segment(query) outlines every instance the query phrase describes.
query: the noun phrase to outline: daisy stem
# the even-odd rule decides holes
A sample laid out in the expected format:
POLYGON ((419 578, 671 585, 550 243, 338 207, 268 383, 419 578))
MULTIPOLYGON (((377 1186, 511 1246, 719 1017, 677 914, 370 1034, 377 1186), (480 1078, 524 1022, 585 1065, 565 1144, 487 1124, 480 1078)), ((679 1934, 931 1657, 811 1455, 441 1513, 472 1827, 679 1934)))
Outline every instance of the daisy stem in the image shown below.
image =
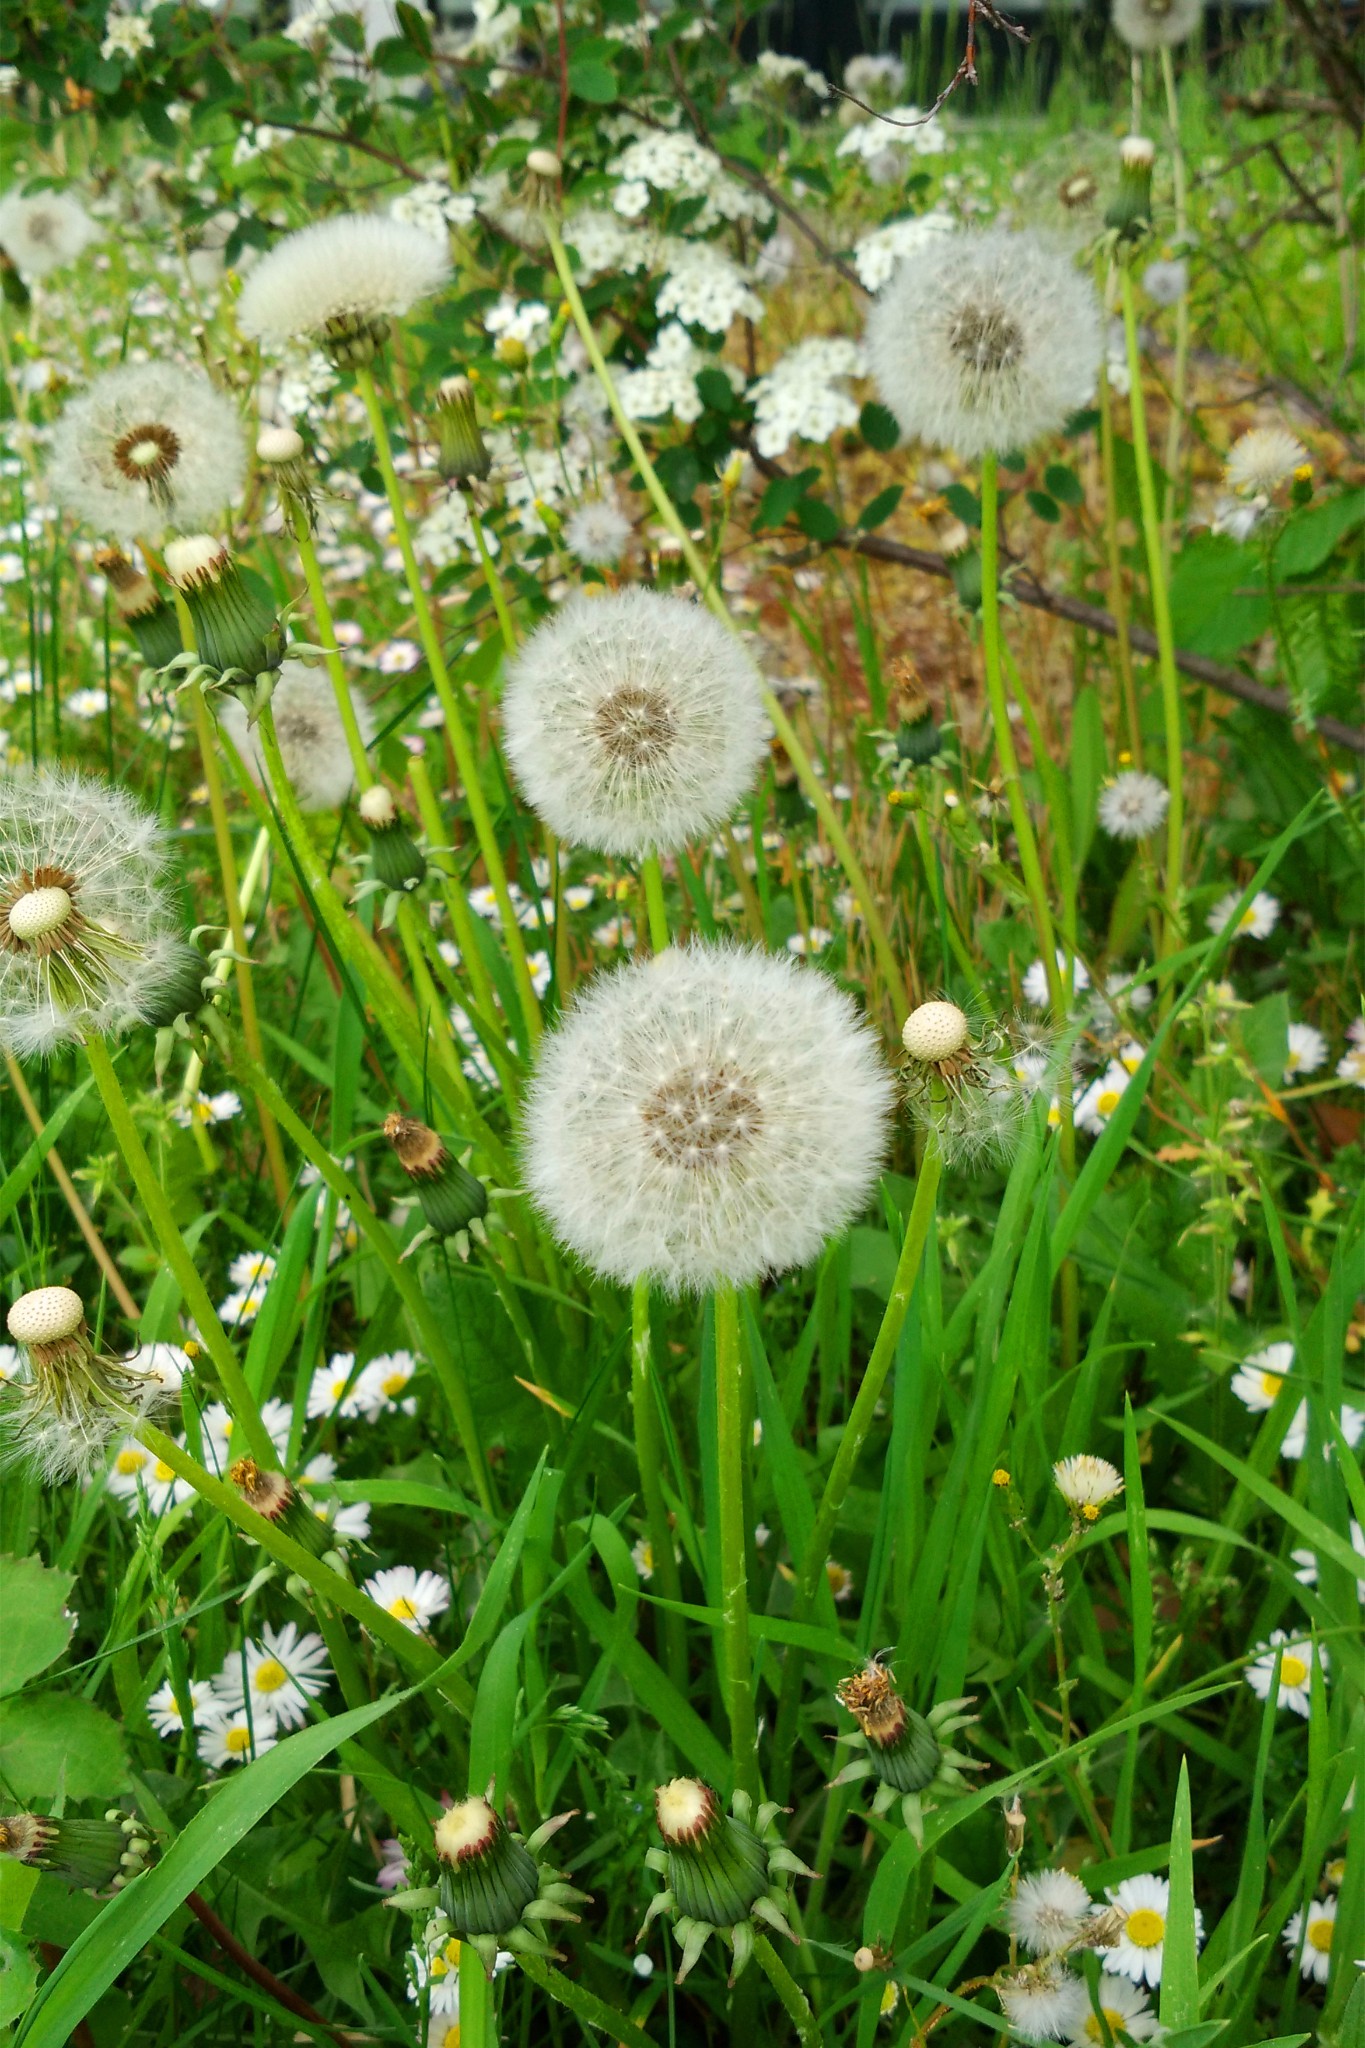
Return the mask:
MULTIPOLYGON (((713 614, 734 633, 739 631, 698 547, 659 478, 633 422, 628 417, 585 308, 562 241, 552 218, 543 216, 547 243, 571 314, 616 423, 659 518, 677 540, 699 594, 713 614)), ((880 905, 810 757, 776 695, 764 687, 764 706, 806 795, 815 810, 856 897, 899 1021, 905 1009, 906 979, 890 943, 880 905)))
MULTIPOLYGON (((650 1320, 650 1293, 648 1279, 635 1280, 632 1300, 631 1395, 635 1447, 642 1496, 645 1507, 654 1572, 664 1598, 677 1602, 681 1597, 681 1586, 672 1530, 662 1485, 663 1451, 657 1403, 650 1320)), ((686 1696, 687 1654, 683 1616, 664 1610, 660 1616, 668 1670, 674 1685, 686 1696)))
POLYGON ((533 1044, 541 1032, 540 1008, 530 976, 523 939, 510 896, 505 867, 479 774, 479 765, 445 659, 440 635, 417 563, 382 406, 371 372, 365 367, 356 371, 356 382, 370 422, 376 454, 394 520, 394 534, 402 556, 420 638, 446 722, 446 728, 488 878, 497 901, 504 938, 528 1037, 533 1044))
MULTIPOLYGON (((1166 482, 1161 525, 1161 553, 1164 572, 1169 576, 1177 490, 1177 477, 1186 404, 1190 323, 1188 293, 1182 290, 1176 303, 1176 340, 1170 411, 1165 452, 1166 482)), ((1180 133, 1179 105, 1172 50, 1165 44, 1160 49, 1160 64, 1164 87, 1170 139, 1175 215, 1175 236, 1179 260, 1183 260, 1187 244, 1188 216, 1186 168, 1180 133)))
POLYGON ((658 853, 650 852, 641 861, 641 874, 647 910, 651 949, 656 954, 664 952, 670 944, 663 885, 662 870, 658 853))
POLYGON ((737 1298, 733 1287, 723 1286, 714 1291, 714 1312, 719 1541, 725 1691, 730 1732, 734 1787, 757 1800, 761 1791, 757 1760, 757 1742, 752 1685, 747 1579, 743 1431, 743 1375, 737 1298))
POLYGON ((821 2048, 824 2038, 808 2000, 775 1950, 767 1935, 755 1929, 753 1948, 754 1955, 776 1992, 796 2031, 796 2035, 803 2048, 821 2048))
POLYGON ((230 1409, 244 1431, 253 1456, 268 1469, 278 1469, 279 1457, 262 1421, 258 1407, 178 1225, 161 1180, 145 1150, 115 1066, 102 1039, 92 1034, 84 1042, 85 1054, 101 1095, 110 1127, 144 1209, 161 1255, 180 1287, 185 1306, 217 1372, 230 1409))
POLYGON ((306 509, 296 502, 292 509, 292 524, 313 612, 323 649, 325 666, 332 686, 357 785, 363 791, 373 785, 376 779, 367 754, 336 638, 334 623, 309 525, 306 509))
POLYGON ((509 654, 515 654, 518 644, 518 637, 501 576, 494 563, 471 490, 465 492, 466 506, 486 586, 490 594, 503 639, 505 651, 509 654))
MULTIPOLYGON (((1167 813, 1165 899, 1161 957, 1166 960, 1180 944, 1183 904, 1183 769, 1180 686, 1176 667, 1168 588, 1162 556, 1161 531, 1148 437, 1134 291, 1130 265, 1120 263, 1120 283, 1129 374, 1133 443, 1154 626, 1158 647, 1158 672, 1162 699, 1169 805, 1167 813)), ((1162 1013, 1169 1011, 1175 988, 1168 978, 1160 997, 1162 1013)))
POLYGON ((461 1943, 458 1966, 459 1984, 459 2038, 462 2048, 492 2048, 496 2038, 494 2030, 494 1986, 487 1977, 481 1957, 470 1942, 461 1943))

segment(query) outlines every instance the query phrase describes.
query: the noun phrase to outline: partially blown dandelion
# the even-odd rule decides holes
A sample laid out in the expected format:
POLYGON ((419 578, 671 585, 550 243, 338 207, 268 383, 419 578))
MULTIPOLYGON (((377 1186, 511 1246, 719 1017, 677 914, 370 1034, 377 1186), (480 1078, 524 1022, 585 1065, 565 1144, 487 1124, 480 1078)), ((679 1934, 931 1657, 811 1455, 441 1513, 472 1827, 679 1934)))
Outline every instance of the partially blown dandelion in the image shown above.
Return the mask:
POLYGON ((508 757, 528 802, 563 840, 636 858, 707 833, 726 820, 752 785, 767 739, 759 673, 731 634, 704 610, 681 599, 633 588, 611 596, 574 598, 533 635, 511 666, 502 709, 508 757))
POLYGON ((113 1443, 139 1418, 168 1399, 168 1390, 158 1375, 143 1373, 96 1353, 90 1341, 81 1297, 68 1287, 52 1286, 29 1290, 12 1305, 6 1318, 9 1335, 28 1352, 28 1376, 3 1388, 3 1463, 26 1461, 48 1482, 90 1477, 103 1464, 113 1443))
MULTIPOLYGON (((294 660, 283 662, 270 701, 282 762, 300 809, 306 813, 337 809, 345 802, 353 787, 353 766, 333 687, 324 671, 294 660)), ((248 713, 239 698, 225 692, 215 704, 218 719, 257 782, 264 785, 266 776, 258 728, 248 725, 248 713)), ((362 740, 368 745, 375 726, 367 701, 353 692, 352 703, 362 740)))
POLYGON ((1102 325, 1094 289, 1067 254, 1037 235, 994 228, 929 238, 903 258, 891 282, 872 308, 867 331, 868 356, 880 393, 907 436, 955 450, 966 459, 1022 447, 1059 428, 1090 396, 1100 361, 1102 325))
POLYGON ((952 1002, 936 1000, 918 1006, 906 1020, 901 1036, 908 1058, 904 1072, 908 1105, 916 1122, 933 1135, 946 1162, 970 1164, 989 1156, 1007 1158, 1016 1144, 1032 1094, 1050 1072, 1051 1061, 1039 1043, 1024 1061, 1003 1026, 993 1025, 975 1031, 967 1015, 952 1002))
POLYGON ((282 238, 255 266, 237 303, 238 324, 245 335, 276 347, 307 338, 325 350, 339 366, 369 363, 386 340, 391 318, 405 314, 419 300, 439 290, 450 277, 450 260, 445 245, 414 225, 386 215, 348 214, 321 221, 282 238))
POLYGON ((528 1188, 562 1240, 598 1271, 627 1283, 648 1274, 669 1292, 742 1284, 808 1262, 866 1201, 883 1155, 892 1085, 876 1047, 849 1000, 822 974, 755 951, 701 944, 631 965, 596 981, 543 1046, 525 1115, 523 1153, 528 1188))
POLYGON ((21 1057, 48 1053, 60 1043, 91 1034, 116 1036, 138 1024, 161 1025, 186 1006, 181 996, 186 948, 178 935, 164 879, 167 855, 160 825, 127 795, 102 781, 73 774, 21 773, 0 781, 0 1042, 21 1057))
POLYGON ((136 538, 159 540, 167 531, 211 523, 241 492, 245 474, 245 442, 236 406, 199 371, 157 361, 144 364, 126 364, 101 374, 67 406, 53 431, 49 472, 54 494, 65 509, 105 537, 126 541, 136 538))

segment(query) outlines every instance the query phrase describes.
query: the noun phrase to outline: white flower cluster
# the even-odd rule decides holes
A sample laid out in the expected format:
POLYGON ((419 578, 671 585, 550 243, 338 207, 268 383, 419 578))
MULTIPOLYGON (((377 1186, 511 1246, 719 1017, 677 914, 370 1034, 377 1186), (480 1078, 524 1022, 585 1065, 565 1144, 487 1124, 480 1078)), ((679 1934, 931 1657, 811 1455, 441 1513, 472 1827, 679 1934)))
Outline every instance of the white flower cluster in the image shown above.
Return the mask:
POLYGON ((850 58, 845 67, 843 81, 846 91, 865 101, 873 101, 880 96, 894 98, 904 90, 907 82, 905 65, 899 57, 890 53, 871 54, 865 53, 850 58))
POLYGON ((140 53, 154 46, 155 37, 150 24, 140 15, 111 10, 106 19, 104 36, 100 49, 101 60, 107 61, 116 56, 123 56, 133 62, 140 53))
POLYGON ((944 153, 949 145, 942 123, 936 118, 925 119, 922 110, 912 105, 893 107, 884 118, 861 120, 851 127, 839 144, 836 154, 840 157, 856 156, 867 162, 873 161, 888 149, 903 149, 916 155, 935 155, 944 153))
POLYGON ((763 301, 754 291, 744 268, 714 244, 669 238, 664 253, 667 274, 657 296, 657 310, 661 318, 671 314, 686 325, 699 325, 709 332, 723 335, 737 316, 759 321, 764 313, 763 301))
POLYGON ((935 236, 952 232, 955 226, 952 216, 940 209, 925 214, 906 216, 887 222, 860 239, 853 249, 853 262, 861 283, 870 293, 880 290, 893 275, 898 259, 916 249, 935 236))
MULTIPOLYGON (((435 568, 443 568, 466 556, 474 556, 477 552, 473 528, 466 499, 461 491, 450 491, 420 523, 412 539, 417 557, 435 568)), ((497 552, 496 533, 486 532, 486 538, 491 551, 497 552)))
POLYGON ((337 371, 320 349, 304 352, 296 352, 280 365, 272 408, 292 420, 320 418, 337 383, 337 371))
POLYGON ((608 170, 618 183, 612 202, 616 212, 633 219, 647 210, 651 191, 700 198, 705 201, 693 226, 702 233, 725 220, 767 222, 773 212, 769 202, 728 175, 717 155, 692 137, 677 131, 650 132, 631 142, 608 170))
POLYGON ((750 387, 749 395, 755 405, 755 444, 760 455, 772 459, 782 456, 795 438, 825 443, 837 429, 857 423, 859 407, 843 380, 862 374, 865 366, 861 346, 848 338, 813 338, 797 345, 750 387))
POLYGON ((534 354, 548 338, 551 316, 549 310, 543 303, 535 301, 518 302, 511 294, 506 294, 482 317, 485 330, 497 341, 506 339, 521 343, 529 354, 534 354))
POLYGON ((768 49, 760 52, 753 67, 730 87, 730 99, 742 104, 755 98, 759 93, 777 91, 789 85, 802 86, 820 100, 829 98, 829 82, 823 73, 807 65, 803 60, 768 49))
POLYGON ((454 193, 443 179, 433 176, 411 187, 392 201, 388 210, 391 217, 416 227, 434 239, 440 240, 450 227, 464 227, 472 221, 477 209, 475 199, 467 193, 454 193))
MULTIPOLYGON (((680 423, 687 424, 699 418, 704 406, 695 384, 698 372, 714 365, 714 359, 696 346, 680 323, 674 320, 661 330, 642 367, 618 376, 618 389, 626 414, 633 419, 649 419, 671 415, 680 423)), ((738 387, 739 374, 732 366, 719 365, 738 387)))
POLYGON ((564 224, 563 239, 578 254, 580 279, 590 280, 609 271, 624 275, 634 275, 651 266, 657 254, 656 240, 646 231, 630 226, 615 213, 599 208, 583 208, 564 224))

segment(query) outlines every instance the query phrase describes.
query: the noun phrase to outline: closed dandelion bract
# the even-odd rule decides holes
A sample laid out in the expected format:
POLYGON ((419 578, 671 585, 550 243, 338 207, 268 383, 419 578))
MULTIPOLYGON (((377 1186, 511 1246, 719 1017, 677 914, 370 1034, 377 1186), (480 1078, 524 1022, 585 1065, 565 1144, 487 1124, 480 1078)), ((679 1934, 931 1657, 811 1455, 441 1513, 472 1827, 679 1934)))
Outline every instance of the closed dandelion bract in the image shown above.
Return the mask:
POLYGON ((1114 0, 1112 20, 1116 33, 1135 51, 1152 51, 1174 47, 1185 41, 1201 27, 1203 16, 1203 0, 1114 0))
POLYGON ((867 354, 880 393, 906 435, 973 460, 987 452, 1023 448, 1057 429, 1090 398, 1101 358, 1102 324, 1094 289, 1066 252, 1035 233, 994 228, 926 238, 902 257, 890 284, 874 304, 867 327, 867 354))
MULTIPOLYGON (((323 669, 288 660, 282 664, 270 701, 282 763, 301 810, 308 812, 338 809, 353 789, 354 770, 332 683, 323 669)), ((248 723, 248 713, 238 698, 224 691, 214 705, 220 722, 258 784, 266 780, 259 730, 248 723)), ((352 691, 352 704, 362 739, 368 745, 375 729, 369 703, 352 691)))
POLYGON ((161 826, 128 795, 103 781, 75 774, 22 772, 0 780, 0 1042, 20 1057, 50 1053, 57 1044, 87 1035, 116 1036, 140 1023, 160 1022, 165 999, 181 973, 183 950, 165 884, 167 851, 161 826))
POLYGON ((76 199, 68 193, 50 189, 23 192, 15 187, 0 198, 0 247, 24 277, 38 279, 75 261, 99 230, 76 199))
POLYGON ((847 997, 819 972, 746 949, 698 944, 596 979, 544 1046, 524 1116, 522 1147, 527 1186, 561 1239, 597 1271, 626 1283, 647 1274, 672 1293, 742 1284, 807 1263, 864 1206, 884 1154, 892 1084, 874 1040, 847 997))
POLYGON ((236 406, 202 372, 155 360, 145 364, 125 364, 101 374, 65 408, 53 432, 48 473, 54 494, 67 511, 105 538, 160 540, 169 530, 211 524, 241 493, 246 471, 245 439, 236 406))
POLYGON ((502 709, 508 759, 529 803, 561 838, 609 853, 637 856, 705 835, 729 817, 754 780, 767 740, 759 673, 733 636, 704 610, 682 599, 633 588, 611 596, 577 596, 533 635, 511 665, 502 709))
POLYGON ((384 340, 390 319, 405 314, 419 300, 437 292, 451 276, 447 246, 415 225, 386 216, 357 213, 322 220, 284 237, 255 265, 238 301, 237 318, 243 334, 274 347, 312 337, 343 355, 355 343, 384 340))

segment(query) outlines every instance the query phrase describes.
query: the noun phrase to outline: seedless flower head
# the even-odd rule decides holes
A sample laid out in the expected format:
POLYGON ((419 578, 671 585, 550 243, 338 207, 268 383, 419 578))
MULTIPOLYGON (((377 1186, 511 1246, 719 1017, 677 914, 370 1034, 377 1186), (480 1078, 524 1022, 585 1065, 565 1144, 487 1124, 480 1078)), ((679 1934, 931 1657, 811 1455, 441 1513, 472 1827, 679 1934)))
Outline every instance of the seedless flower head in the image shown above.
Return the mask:
POLYGON ((8 1335, 28 1352, 28 1377, 0 1389, 3 1394, 3 1464, 26 1461, 48 1482, 90 1476, 104 1461, 110 1447, 138 1418, 168 1398, 168 1388, 157 1374, 139 1372, 96 1353, 91 1344, 81 1297, 64 1285, 32 1289, 14 1301, 7 1314, 8 1335))
POLYGON ((0 779, 0 1042, 21 1057, 50 1052, 57 1044, 86 1035, 114 1036, 139 1023, 159 1022, 168 988, 181 980, 183 951, 165 884, 166 850, 159 822, 119 789, 83 775, 22 772, 0 779))
POLYGON ((966 1773, 983 1766, 947 1743, 947 1738, 976 1719, 964 1710, 972 1703, 964 1698, 940 1703, 924 1716, 911 1709, 901 1696, 885 1664, 875 1658, 835 1686, 835 1697, 857 1722, 857 1731, 837 1738, 864 1753, 831 1780, 832 1787, 870 1778, 875 1781, 873 1814, 882 1814, 898 1804, 903 1822, 917 1840, 922 1837, 924 1808, 967 1789, 966 1773))
POLYGON ((406 314, 414 304, 442 288, 451 274, 447 246, 421 229, 390 215, 350 214, 324 220, 284 237, 255 266, 238 300, 237 320, 243 334, 278 348, 294 340, 310 340, 342 367, 369 363, 386 340, 391 319, 406 314))
POLYGON ((647 1274, 673 1293, 748 1282, 807 1263, 862 1208, 882 1160, 892 1085, 876 1045, 848 999, 820 972, 747 949, 697 944, 599 977, 545 1042, 527 1103, 522 1147, 528 1188, 561 1239, 598 1271, 627 1283, 647 1274))
POLYGON ((903 258, 891 282, 873 306, 867 329, 868 356, 880 393, 907 435, 974 459, 989 451, 1022 448, 1057 428, 1090 397, 1100 360, 1102 325, 1094 289, 1065 253, 1034 233, 995 228, 930 237, 903 258))
POLYGON ((1151 51, 1174 47, 1188 39, 1201 26, 1203 15, 1203 0, 1114 0, 1113 25, 1118 35, 1134 50, 1151 51))
POLYGON ((1118 774, 1100 796, 1097 809, 1100 826, 1113 837, 1128 840, 1141 839, 1158 830, 1164 821, 1170 803, 1169 790, 1156 776, 1136 770, 1125 770, 1118 774))
POLYGON ((1104 1458, 1081 1453, 1055 1464, 1053 1470, 1056 1485, 1074 1516, 1085 1521, 1096 1521, 1102 1507, 1123 1491, 1124 1481, 1117 1469, 1104 1458))
POLYGON ((732 634, 707 612, 685 600, 631 587, 614 595, 576 596, 534 633, 510 666, 503 707, 505 739, 511 766, 530 804, 560 838, 605 852, 636 857, 706 834, 727 819, 751 786, 766 745, 767 727, 758 672, 732 634))
POLYGON ((99 231, 75 198, 57 190, 43 190, 25 194, 15 188, 0 198, 0 247, 24 277, 38 279, 74 261, 99 231))
POLYGON ((1017 1141, 1033 1092, 1050 1069, 1050 1060, 1040 1043, 1030 1056, 1033 1065, 1017 1060, 1008 1030, 994 1023, 976 1029, 964 1011, 950 1001, 934 1000, 916 1007, 903 1025, 902 1040, 907 1056, 904 1073, 908 1106, 915 1121, 934 1136, 946 1162, 971 1164, 986 1157, 1008 1157, 1017 1141))
MULTIPOLYGON (((291 660, 282 664, 270 701, 283 766, 302 812, 337 810, 352 792, 354 771, 333 687, 324 669, 291 660)), ((248 724, 248 713, 238 698, 226 693, 216 701, 217 716, 258 784, 266 781, 259 729, 248 724)), ((362 739, 368 744, 374 733, 373 716, 365 699, 352 692, 352 704, 362 739)))
POLYGON ((1237 439, 1229 454, 1226 467, 1226 482, 1231 490, 1243 496, 1269 496, 1308 461, 1307 449, 1283 427, 1253 428, 1237 439))
POLYGON ((200 371, 155 361, 145 364, 125 364, 101 374, 67 406, 53 431, 49 469, 54 494, 65 509, 101 534, 122 541, 138 538, 158 540, 168 531, 211 523, 241 492, 245 474, 245 443, 236 406, 200 371))

